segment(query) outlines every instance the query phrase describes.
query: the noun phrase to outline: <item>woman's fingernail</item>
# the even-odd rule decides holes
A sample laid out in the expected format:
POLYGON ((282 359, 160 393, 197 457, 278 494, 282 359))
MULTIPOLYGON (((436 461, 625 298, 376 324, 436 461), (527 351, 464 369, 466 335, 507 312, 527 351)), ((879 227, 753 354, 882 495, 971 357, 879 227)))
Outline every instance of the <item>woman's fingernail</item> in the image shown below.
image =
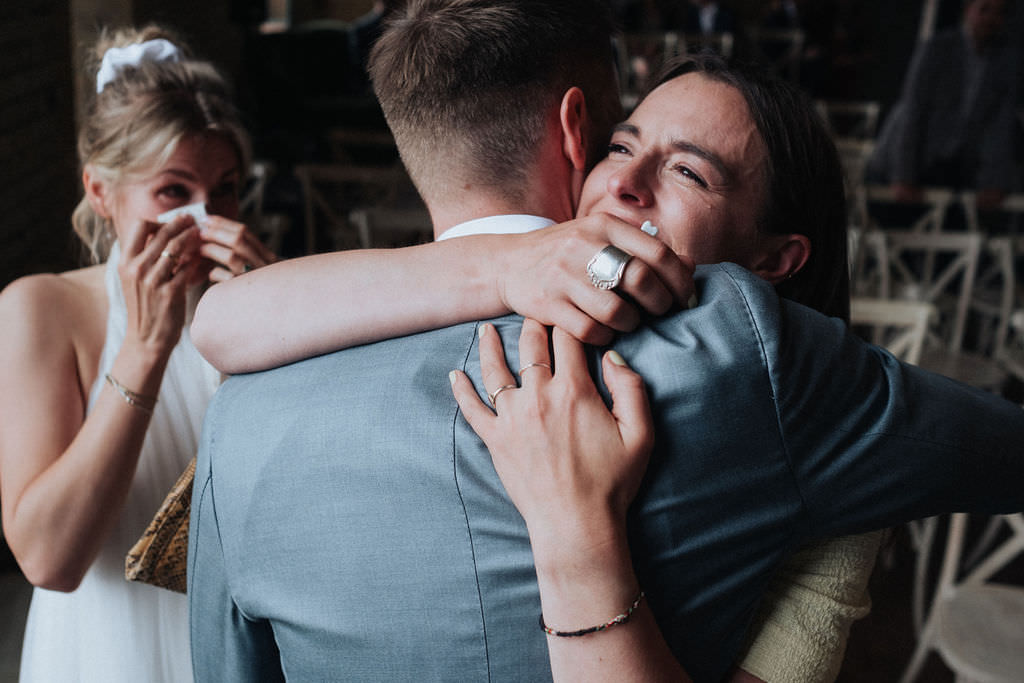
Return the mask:
POLYGON ((658 228, 651 223, 651 221, 645 220, 640 229, 647 234, 655 237, 658 233, 658 228))
POLYGON ((488 331, 491 326, 488 322, 480 326, 479 331, 479 335, 482 339, 488 331))
POLYGON ((617 366, 626 367, 627 365, 623 358, 617 351, 613 350, 609 350, 607 354, 610 361, 617 366))
POLYGON ((453 385, 455 384, 457 378, 457 374, 455 370, 451 370, 448 375, 450 383, 453 385))

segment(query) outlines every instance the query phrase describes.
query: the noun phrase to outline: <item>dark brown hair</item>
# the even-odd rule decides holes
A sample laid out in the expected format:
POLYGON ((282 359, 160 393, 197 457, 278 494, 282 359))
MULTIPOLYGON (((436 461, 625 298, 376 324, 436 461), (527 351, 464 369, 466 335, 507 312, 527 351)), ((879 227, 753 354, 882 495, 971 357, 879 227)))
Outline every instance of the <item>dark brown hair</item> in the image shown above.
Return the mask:
POLYGON ((437 173, 437 160, 455 154, 460 166, 471 180, 516 201, 538 150, 546 116, 571 86, 580 86, 585 96, 593 128, 590 132, 596 154, 620 115, 611 45, 612 21, 603 2, 592 0, 410 0, 390 14, 387 26, 371 52, 369 68, 375 91, 412 178, 423 193, 425 185, 448 182, 437 173))
POLYGON ((767 150, 766 179, 767 194, 759 216, 759 229, 772 234, 798 233, 806 236, 811 242, 811 255, 801 270, 775 287, 780 295, 832 316, 849 320, 849 285, 846 199, 841 162, 827 126, 808 97, 794 86, 769 72, 752 66, 728 64, 715 54, 697 54, 683 57, 666 65, 656 82, 660 84, 682 75, 696 73, 706 78, 732 86, 742 94, 767 150))

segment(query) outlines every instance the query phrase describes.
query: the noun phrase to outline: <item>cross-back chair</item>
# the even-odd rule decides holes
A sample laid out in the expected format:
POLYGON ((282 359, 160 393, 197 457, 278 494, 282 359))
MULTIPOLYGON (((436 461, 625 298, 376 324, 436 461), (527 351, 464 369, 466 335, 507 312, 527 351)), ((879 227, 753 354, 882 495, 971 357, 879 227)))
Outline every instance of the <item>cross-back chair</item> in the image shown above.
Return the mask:
POLYGON ((858 101, 816 100, 815 104, 819 112, 837 139, 849 139, 865 141, 874 141, 876 137, 880 110, 880 103, 876 101, 858 101))
POLYGON ((411 208, 367 207, 352 211, 349 215, 349 221, 357 230, 361 248, 374 248, 397 247, 425 243, 433 239, 433 226, 429 213, 425 207, 411 208))
POLYGON ((963 349, 979 260, 986 239, 979 233, 919 232, 888 230, 884 232, 887 290, 883 296, 933 303, 938 311, 937 324, 931 327, 919 364, 925 368, 980 388, 999 391, 1008 377, 1004 369, 988 355, 963 349))
POLYGON ((937 314, 935 308, 931 303, 860 297, 852 297, 851 302, 851 328, 873 343, 886 349, 899 359, 908 363, 915 364, 919 362, 930 320, 937 314))
MULTIPOLYGON (((1024 553, 1024 514, 1018 513, 995 518, 1001 525, 1002 538, 972 565, 964 561, 970 517, 963 512, 950 516, 943 559, 927 616, 919 633, 917 645, 900 682, 910 683, 916 679, 930 652, 937 652, 948 667, 954 671, 958 680, 1016 683, 1024 670, 1024 586, 1006 581, 1006 569, 1024 553)), ((923 552, 926 557, 931 551, 931 543, 923 552)))
POLYGON ((348 219, 350 212, 358 208, 393 205, 408 193, 415 194, 403 165, 397 164, 389 166, 367 166, 347 164, 301 164, 294 169, 302 187, 304 206, 306 253, 315 253, 324 241, 330 241, 329 248, 342 249, 359 246, 359 235, 348 219))

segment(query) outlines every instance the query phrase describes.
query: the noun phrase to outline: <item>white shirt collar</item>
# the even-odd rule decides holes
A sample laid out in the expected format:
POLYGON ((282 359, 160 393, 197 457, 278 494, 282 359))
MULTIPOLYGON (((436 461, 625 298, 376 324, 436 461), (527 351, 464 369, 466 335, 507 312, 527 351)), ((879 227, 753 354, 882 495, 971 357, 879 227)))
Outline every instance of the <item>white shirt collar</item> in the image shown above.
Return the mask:
POLYGON ((438 241, 457 237, 480 234, 521 234, 544 228, 554 224, 552 220, 538 216, 518 214, 516 215, 500 215, 481 218, 468 221, 458 224, 448 229, 437 238, 438 241))

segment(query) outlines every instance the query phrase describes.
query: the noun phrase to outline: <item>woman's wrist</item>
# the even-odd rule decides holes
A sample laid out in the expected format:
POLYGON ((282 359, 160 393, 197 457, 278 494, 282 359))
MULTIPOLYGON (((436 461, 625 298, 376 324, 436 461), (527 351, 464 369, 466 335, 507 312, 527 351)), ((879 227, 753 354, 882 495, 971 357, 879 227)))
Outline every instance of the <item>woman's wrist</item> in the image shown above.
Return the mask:
POLYGON ((618 516, 611 512, 591 509, 589 514, 579 516, 550 514, 543 525, 533 525, 529 530, 537 573, 554 585, 587 582, 621 582, 632 577, 633 573, 624 516, 618 516))
POLYGON ((622 613, 636 600, 641 588, 634 572, 625 534, 610 543, 603 542, 581 543, 570 542, 558 550, 554 546, 534 548, 544 621, 549 628, 559 631, 572 631, 601 624, 622 613))
POLYGON ((138 348, 125 344, 112 363, 109 373, 119 384, 132 392, 143 396, 155 398, 159 391, 163 375, 170 357, 170 352, 162 352, 152 349, 138 348))

